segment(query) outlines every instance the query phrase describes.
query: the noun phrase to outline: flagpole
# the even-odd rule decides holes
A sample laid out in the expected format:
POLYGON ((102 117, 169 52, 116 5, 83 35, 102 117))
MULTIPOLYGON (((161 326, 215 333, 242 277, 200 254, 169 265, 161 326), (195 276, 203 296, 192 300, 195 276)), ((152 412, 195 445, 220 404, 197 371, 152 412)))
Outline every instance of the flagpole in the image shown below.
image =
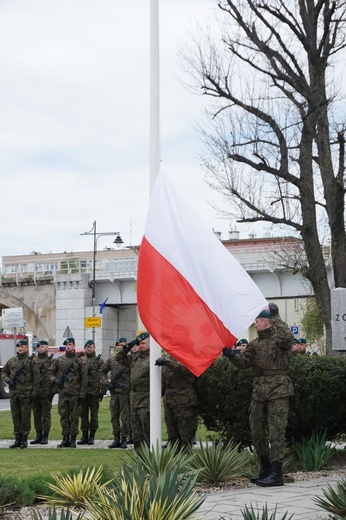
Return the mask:
MULTIPOLYGON (((159 0, 150 0, 150 191, 151 193, 160 165, 160 88, 159 31, 159 0)), ((156 359, 161 356, 161 348, 151 337, 150 346, 150 447, 156 447, 157 444, 160 451, 162 443, 161 432, 161 368, 155 365, 156 359)))

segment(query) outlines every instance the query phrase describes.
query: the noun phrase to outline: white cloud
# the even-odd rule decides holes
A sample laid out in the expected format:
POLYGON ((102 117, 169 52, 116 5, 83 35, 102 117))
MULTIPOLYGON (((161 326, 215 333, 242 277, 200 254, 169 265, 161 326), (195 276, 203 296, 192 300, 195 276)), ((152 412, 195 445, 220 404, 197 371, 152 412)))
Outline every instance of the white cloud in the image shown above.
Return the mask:
MULTIPOLYGON (((29 0, 0 0, 0 66, 2 73, 0 88, 0 137, 1 239, 0 256, 27 253, 36 250, 43 252, 53 251, 91 249, 92 244, 79 234, 90 229, 95 219, 100 231, 121 231, 125 243, 139 243, 143 233, 149 195, 149 0, 133 0, 127 3, 108 0, 29 0)), ((184 191, 188 191, 192 203, 211 227, 227 229, 228 223, 217 221, 207 202, 216 198, 204 182, 198 156, 202 146, 193 124, 203 116, 202 100, 182 87, 177 57, 180 46, 189 39, 189 27, 207 21, 216 7, 214 0, 160 0, 161 108, 161 137, 163 165, 184 191)))

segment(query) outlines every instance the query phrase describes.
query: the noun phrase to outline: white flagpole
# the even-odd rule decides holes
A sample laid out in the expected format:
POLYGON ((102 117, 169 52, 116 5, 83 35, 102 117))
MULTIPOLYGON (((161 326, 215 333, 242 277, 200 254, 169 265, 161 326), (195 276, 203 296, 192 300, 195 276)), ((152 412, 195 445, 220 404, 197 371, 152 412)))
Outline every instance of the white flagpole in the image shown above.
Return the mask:
MULTIPOLYGON (((150 0, 150 190, 151 192, 160 166, 160 106, 159 41, 159 0, 150 0)), ((150 447, 155 449, 158 444, 160 451, 162 442, 161 427, 161 368, 155 365, 156 359, 161 356, 161 348, 151 337, 150 344, 150 447)))

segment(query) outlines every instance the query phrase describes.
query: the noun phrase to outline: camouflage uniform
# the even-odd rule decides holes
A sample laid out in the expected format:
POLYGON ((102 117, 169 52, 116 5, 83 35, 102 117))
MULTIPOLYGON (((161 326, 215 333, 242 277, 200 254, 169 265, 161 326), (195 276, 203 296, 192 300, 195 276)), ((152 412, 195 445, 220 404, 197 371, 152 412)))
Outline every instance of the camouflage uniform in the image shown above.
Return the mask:
POLYGON ((53 392, 52 383, 48 375, 49 368, 52 364, 52 360, 48 353, 49 352, 41 353, 39 352, 32 361, 34 373, 35 383, 33 389, 33 402, 32 406, 34 419, 34 426, 37 433, 37 438, 30 444, 48 444, 48 435, 51 428, 51 415, 53 392))
POLYGON ((82 402, 81 409, 81 428, 85 442, 79 441, 78 444, 86 444, 88 443, 93 444, 95 433, 99 426, 98 418, 98 414, 100 402, 100 398, 103 394, 103 388, 101 380, 101 375, 100 371, 104 361, 93 352, 92 354, 87 353, 83 359, 85 363, 85 369, 87 376, 87 384, 86 395, 82 402))
POLYGON ((173 444, 177 442, 180 447, 191 447, 195 436, 198 424, 197 406, 198 404, 197 396, 194 389, 194 384, 196 377, 185 367, 170 356, 165 356, 162 372, 162 381, 164 410, 165 420, 168 436, 168 442, 173 444))
POLYGON ((255 367, 255 373, 250 414, 250 426, 253 444, 257 454, 261 458, 270 456, 270 461, 279 461, 283 459, 285 446, 285 432, 287 424, 289 407, 289 396, 293 395, 293 385, 287 374, 289 366, 290 353, 293 341, 293 335, 288 327, 278 315, 273 318, 273 326, 258 332, 258 338, 250 342, 245 351, 232 358, 231 362, 239 368, 255 367))
POLYGON ((81 401, 86 395, 87 381, 86 377, 85 362, 80 358, 76 357, 75 351, 71 352, 67 352, 63 355, 55 359, 50 368, 50 379, 58 389, 59 396, 58 407, 58 412, 60 416, 60 423, 62 428, 63 442, 64 443, 61 447, 70 446, 70 437, 74 448, 75 446, 76 435, 78 434, 78 422, 80 414, 80 407, 81 401), (72 364, 72 368, 64 378, 66 371, 72 364))
POLYGON ((21 447, 23 448, 27 446, 27 438, 31 428, 31 403, 34 380, 34 375, 32 359, 29 359, 28 351, 22 354, 18 354, 7 361, 1 372, 2 377, 5 383, 10 384, 17 370, 24 366, 16 382, 9 387, 10 403, 11 413, 16 441, 11 447, 21 447))
POLYGON ((118 447, 127 448, 127 438, 130 433, 130 368, 129 357, 124 351, 120 350, 114 357, 107 359, 102 368, 103 379, 103 383, 106 388, 108 381, 107 375, 110 371, 110 380, 116 377, 116 381, 111 391, 110 405, 111 419, 114 441, 109 447, 118 447))
POLYGON ((131 417, 131 429, 133 437, 134 448, 138 449, 143 441, 150 447, 150 350, 133 353, 129 356, 131 371, 131 391, 130 395, 131 417))

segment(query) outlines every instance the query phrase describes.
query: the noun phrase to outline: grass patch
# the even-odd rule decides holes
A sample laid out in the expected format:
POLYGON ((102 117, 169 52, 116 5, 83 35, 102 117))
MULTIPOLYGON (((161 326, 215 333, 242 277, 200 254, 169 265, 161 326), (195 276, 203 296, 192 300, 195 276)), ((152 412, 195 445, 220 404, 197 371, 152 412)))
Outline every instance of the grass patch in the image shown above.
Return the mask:
POLYGON ((123 466, 125 461, 129 460, 129 455, 134 450, 129 450, 83 449, 63 449, 31 449, 19 450, 1 449, 1 476, 19 476, 22 478, 36 476, 43 479, 53 473, 71 470, 76 468, 98 466, 102 465, 111 471, 115 471, 123 466))
MULTIPOLYGON (((99 428, 96 433, 95 440, 109 440, 113 439, 112 427, 110 417, 109 402, 109 398, 107 395, 100 404, 99 415, 99 428)), ((0 412, 0 439, 13 439, 13 425, 10 410, 0 412)), ((49 435, 49 439, 57 440, 61 439, 61 434, 60 417, 57 409, 57 405, 53 405, 52 410, 52 427, 49 435)), ((200 440, 210 440, 212 436, 215 436, 215 432, 209 433, 200 421, 196 436, 200 440)), ((167 434, 164 420, 162 412, 162 439, 167 441, 167 434)), ((31 432, 28 439, 33 439, 35 436, 35 432, 33 424, 33 418, 32 416, 31 427, 31 432)))

